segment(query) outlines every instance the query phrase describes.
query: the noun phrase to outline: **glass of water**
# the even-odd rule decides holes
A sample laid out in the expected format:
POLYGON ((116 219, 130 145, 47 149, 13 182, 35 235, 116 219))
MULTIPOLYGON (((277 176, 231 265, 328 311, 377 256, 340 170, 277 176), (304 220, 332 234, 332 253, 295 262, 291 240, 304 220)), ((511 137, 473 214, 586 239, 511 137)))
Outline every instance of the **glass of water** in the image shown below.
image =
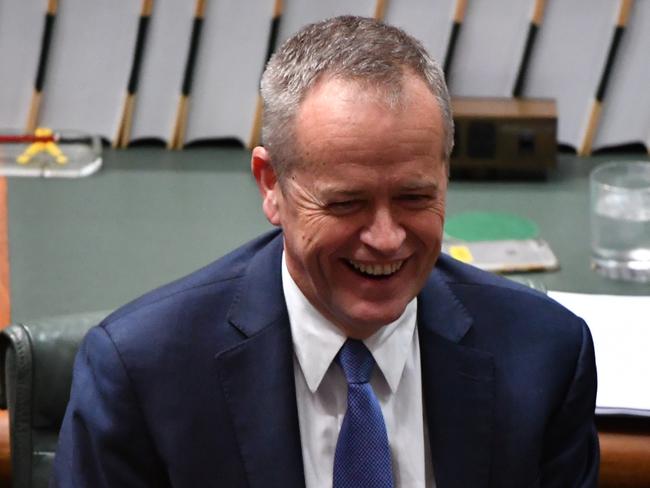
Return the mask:
POLYGON ((621 161, 603 164, 593 170, 590 177, 591 199, 591 231, 592 265, 595 270, 604 275, 611 278, 645 283, 650 281, 650 162, 634 161, 621 161))

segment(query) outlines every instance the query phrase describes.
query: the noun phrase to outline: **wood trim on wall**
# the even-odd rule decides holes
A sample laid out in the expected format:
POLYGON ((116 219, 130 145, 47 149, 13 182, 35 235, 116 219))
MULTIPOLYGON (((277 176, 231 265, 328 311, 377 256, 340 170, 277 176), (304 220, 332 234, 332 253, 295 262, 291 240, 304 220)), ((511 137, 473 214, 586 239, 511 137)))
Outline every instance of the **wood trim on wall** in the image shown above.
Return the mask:
MULTIPOLYGON (((8 223, 8 206, 7 183, 6 178, 0 176, 0 329, 6 327, 10 322, 9 254, 8 223)), ((0 410, 0 486, 10 486, 10 475, 11 471, 10 460, 9 419, 8 410, 0 410)))
POLYGON ((0 177, 0 329, 6 327, 10 322, 10 283, 9 260, 8 216, 7 193, 7 185, 6 178, 0 177))

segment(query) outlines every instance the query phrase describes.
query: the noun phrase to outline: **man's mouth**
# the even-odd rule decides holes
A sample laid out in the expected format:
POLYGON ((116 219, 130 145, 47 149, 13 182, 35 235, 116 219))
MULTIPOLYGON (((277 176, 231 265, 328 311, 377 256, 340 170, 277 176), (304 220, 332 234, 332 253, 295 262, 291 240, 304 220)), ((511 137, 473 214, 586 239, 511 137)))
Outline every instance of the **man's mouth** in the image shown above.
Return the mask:
POLYGON ((380 264, 364 263, 352 260, 347 260, 348 264, 359 273, 369 277, 378 278, 383 278, 391 276, 399 271, 406 260, 402 260, 391 263, 380 264))

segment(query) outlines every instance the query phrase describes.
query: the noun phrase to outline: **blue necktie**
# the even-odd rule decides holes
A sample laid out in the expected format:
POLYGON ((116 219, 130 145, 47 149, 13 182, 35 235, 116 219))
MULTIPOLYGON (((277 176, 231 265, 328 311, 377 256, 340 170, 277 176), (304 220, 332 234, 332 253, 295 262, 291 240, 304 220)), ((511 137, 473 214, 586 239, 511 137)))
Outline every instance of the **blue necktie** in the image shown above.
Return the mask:
POLYGON ((391 456, 384 419, 377 399, 369 382, 373 367, 375 363, 371 353, 361 341, 348 339, 339 352, 337 359, 344 373, 348 383, 348 405, 337 442, 334 463, 333 488, 393 488, 391 456))

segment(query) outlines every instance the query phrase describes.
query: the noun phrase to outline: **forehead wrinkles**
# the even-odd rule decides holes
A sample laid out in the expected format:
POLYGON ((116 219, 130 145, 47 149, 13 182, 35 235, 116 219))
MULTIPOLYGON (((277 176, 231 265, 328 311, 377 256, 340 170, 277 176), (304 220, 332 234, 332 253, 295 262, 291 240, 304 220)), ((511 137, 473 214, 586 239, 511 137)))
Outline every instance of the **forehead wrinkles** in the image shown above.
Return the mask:
POLYGON ((347 131, 364 131, 382 123, 387 124, 394 120, 403 109, 403 103, 391 101, 401 97, 395 93, 388 95, 390 87, 375 86, 367 82, 339 78, 330 76, 321 80, 310 89, 302 101, 295 117, 295 134, 303 150, 305 149, 304 132, 315 126, 324 129, 332 130, 334 135, 344 139, 347 131), (372 127, 366 117, 369 112, 375 112, 377 116, 372 127))
MULTIPOLYGON (((441 114, 436 101, 422 81, 414 77, 404 79, 401 101, 398 105, 386 104, 380 86, 370 90, 363 90, 362 85, 354 81, 337 79, 324 80, 312 89, 301 105, 295 121, 294 142, 296 168, 310 165, 309 171, 327 170, 327 166, 338 163, 379 164, 414 161, 431 157, 434 167, 439 158, 435 145, 441 142, 440 125, 441 114)), ((439 153, 443 152, 442 144, 439 153)))
POLYGON ((409 114, 415 112, 426 120, 441 115, 436 100, 422 80, 414 76, 404 77, 398 88, 379 86, 347 79, 334 78, 330 77, 321 81, 311 88, 301 103, 295 117, 295 129, 300 129, 316 123, 330 122, 342 123, 352 127, 359 126, 372 128, 383 122, 402 125, 409 114), (373 119, 369 121, 362 116, 373 112, 373 119), (361 112, 359 117, 354 116, 361 112))
POLYGON ((313 197, 313 199, 324 198, 328 196, 353 196, 389 193, 427 189, 440 189, 444 184, 444 178, 433 168, 414 166, 416 167, 402 169, 399 164, 395 172, 390 166, 386 167, 380 165, 347 163, 342 177, 336 172, 330 171, 314 172, 309 168, 299 170, 290 177, 289 188, 299 189, 299 193, 313 197))
MULTIPOLYGON (((425 168, 430 169, 424 174, 432 174, 439 164, 444 164, 441 155, 436 151, 433 133, 431 139, 423 138, 420 130, 410 130, 401 125, 402 134, 407 133, 407 138, 386 138, 380 130, 372 133, 341 128, 334 134, 330 134, 326 139, 312 138, 304 136, 297 138, 296 148, 299 155, 297 159, 301 162, 295 166, 295 170, 305 170, 326 178, 335 170, 338 164, 345 164, 347 168, 361 172, 371 172, 375 170, 383 172, 390 171, 390 165, 400 163, 426 163, 425 168)), ((386 133, 395 132, 390 130, 386 133)), ((292 170, 289 175, 293 174, 292 170)))
MULTIPOLYGON (((327 171, 329 167, 342 163, 361 166, 373 164, 379 164, 394 160, 394 154, 404 149, 415 155, 415 146, 401 144, 394 140, 385 140, 381 135, 392 132, 390 121, 379 122, 372 128, 362 119, 348 120, 344 114, 321 118, 317 117, 306 122, 296 134, 296 149, 299 154, 302 168, 309 166, 309 170, 318 172, 322 170, 327 171)), ((418 147, 417 152, 423 152, 418 147)))

